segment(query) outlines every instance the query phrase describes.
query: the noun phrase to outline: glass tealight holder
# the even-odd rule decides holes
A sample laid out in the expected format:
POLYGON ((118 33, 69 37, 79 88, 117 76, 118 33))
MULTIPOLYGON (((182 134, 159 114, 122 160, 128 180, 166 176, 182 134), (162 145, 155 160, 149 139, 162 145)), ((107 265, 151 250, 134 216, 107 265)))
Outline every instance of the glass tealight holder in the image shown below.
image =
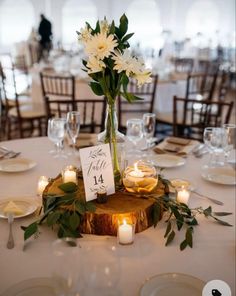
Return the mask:
POLYGON ((46 187, 49 183, 49 179, 45 176, 40 176, 39 181, 38 179, 37 192, 38 196, 40 196, 41 197, 46 187))
POLYGON ((76 184, 78 184, 78 175, 77 171, 78 173, 77 167, 70 165, 68 166, 67 166, 63 169, 61 173, 62 177, 62 181, 63 183, 72 182, 76 184))
POLYGON ((187 205, 189 204, 189 200, 191 192, 189 185, 183 185, 179 187, 176 187, 176 201, 180 203, 186 204, 187 205))
POLYGON ((123 178, 123 183, 125 187, 128 192, 137 193, 151 193, 156 187, 158 183, 158 177, 157 172, 155 168, 152 164, 152 163, 140 160, 131 165, 126 167, 124 171, 123 178))
POLYGON ((120 223, 118 224, 117 235, 117 240, 120 245, 130 245, 134 243, 135 233, 135 224, 128 223, 125 219, 120 223))

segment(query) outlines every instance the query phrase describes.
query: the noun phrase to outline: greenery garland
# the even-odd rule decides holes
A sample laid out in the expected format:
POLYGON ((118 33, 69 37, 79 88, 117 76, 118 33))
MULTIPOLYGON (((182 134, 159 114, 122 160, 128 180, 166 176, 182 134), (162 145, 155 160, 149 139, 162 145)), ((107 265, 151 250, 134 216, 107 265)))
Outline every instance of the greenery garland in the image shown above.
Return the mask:
MULTIPOLYGON (((44 214, 36 221, 26 227, 21 225, 21 227, 24 232, 24 240, 28 240, 33 235, 36 239, 40 233, 39 228, 43 223, 54 229, 57 228, 57 234, 58 238, 64 238, 68 237, 75 238, 83 237, 79 231, 79 227, 85 213, 86 212, 95 212, 96 208, 95 204, 92 202, 87 202, 83 201, 83 193, 76 184, 72 182, 68 182, 57 186, 66 194, 62 195, 57 195, 47 194, 43 204, 43 208, 44 214)), ((158 223, 162 218, 163 209, 168 217, 166 220, 166 230, 164 236, 166 239, 165 246, 169 245, 174 239, 176 234, 175 229, 179 231, 185 229, 185 237, 180 246, 180 251, 184 250, 188 245, 191 249, 193 246, 193 237, 194 227, 198 225, 196 215, 201 214, 208 218, 213 218, 218 223, 224 226, 233 226, 217 217, 230 215, 233 213, 225 212, 213 212, 211 207, 204 209, 201 207, 190 209, 186 204, 177 202, 170 197, 169 190, 170 182, 161 175, 159 175, 159 179, 165 187, 165 194, 161 197, 154 193, 143 195, 142 193, 139 197, 153 200, 152 218, 154 227, 156 227, 158 223)), ((119 191, 124 191, 124 187, 120 186, 119 191)))

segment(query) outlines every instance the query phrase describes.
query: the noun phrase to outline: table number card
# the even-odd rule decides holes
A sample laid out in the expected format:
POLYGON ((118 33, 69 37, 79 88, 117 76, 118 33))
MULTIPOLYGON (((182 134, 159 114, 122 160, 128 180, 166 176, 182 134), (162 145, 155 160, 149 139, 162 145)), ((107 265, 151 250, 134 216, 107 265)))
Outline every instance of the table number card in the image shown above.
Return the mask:
POLYGON ((89 201, 97 198, 96 193, 101 190, 104 191, 105 189, 108 195, 115 193, 114 179, 112 161, 111 157, 109 144, 104 144, 102 145, 96 146, 80 149, 80 157, 83 175, 84 187, 85 187, 86 201, 89 201))

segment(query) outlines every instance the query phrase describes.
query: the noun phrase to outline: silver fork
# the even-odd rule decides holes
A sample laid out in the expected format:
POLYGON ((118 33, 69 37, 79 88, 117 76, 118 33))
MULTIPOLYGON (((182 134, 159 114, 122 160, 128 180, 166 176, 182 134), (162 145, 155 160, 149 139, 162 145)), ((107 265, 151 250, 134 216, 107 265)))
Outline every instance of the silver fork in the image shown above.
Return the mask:
POLYGON ((12 230, 12 226, 14 219, 14 215, 12 213, 8 213, 7 215, 8 219, 9 229, 9 235, 7 244, 7 248, 10 249, 14 248, 14 240, 12 230))

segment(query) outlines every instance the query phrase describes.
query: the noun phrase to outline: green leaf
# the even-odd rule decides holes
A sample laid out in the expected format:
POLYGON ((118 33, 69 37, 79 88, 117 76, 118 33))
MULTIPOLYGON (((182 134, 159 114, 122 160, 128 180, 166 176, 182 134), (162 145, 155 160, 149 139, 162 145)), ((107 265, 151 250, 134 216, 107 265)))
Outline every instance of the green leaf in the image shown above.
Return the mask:
POLYGON ((212 209, 210 205, 208 208, 203 211, 203 214, 207 217, 211 215, 212 211, 212 209))
POLYGON ((130 93, 124 92, 120 92, 121 95, 130 103, 137 101, 143 100, 143 99, 136 96, 130 93))
POLYGON ((53 224, 57 224, 56 223, 59 219, 61 215, 62 214, 58 211, 54 211, 56 212, 50 212, 48 216, 47 217, 47 224, 48 226, 52 226, 53 224))
POLYGON ((37 222, 33 222, 33 223, 29 225, 29 226, 25 228, 24 233, 24 240, 26 240, 32 236, 33 235, 37 233, 38 233, 38 224, 37 222))
POLYGON ((76 191, 78 188, 78 186, 73 182, 66 182, 68 183, 64 183, 58 186, 60 189, 67 193, 71 193, 76 191))
POLYGON ((69 219, 69 223, 71 228, 74 230, 76 230, 78 227, 80 223, 80 216, 75 212, 73 213, 72 213, 69 219))
POLYGON ((98 96, 100 96, 104 95, 102 88, 100 84, 95 82, 90 82, 90 86, 92 90, 94 93, 95 94, 98 96))
POLYGON ((186 248, 188 244, 186 240, 182 241, 182 243, 180 245, 180 250, 182 251, 186 248))
POLYGON ((52 197, 47 197, 46 202, 46 206, 45 204, 46 209, 45 210, 49 209, 55 202, 56 200, 56 196, 50 196, 52 197))
POLYGON ((224 216, 231 215, 234 213, 228 212, 213 212, 213 215, 216 216, 224 216))
POLYGON ((224 226, 229 226, 231 227, 234 226, 225 221, 219 219, 213 216, 211 217, 214 218, 217 222, 218 223, 224 226))
POLYGON ((109 33, 113 35, 115 34, 115 25, 114 20, 113 20, 110 26, 110 30, 109 33))
POLYGON ((187 224, 193 226, 198 225, 198 220, 197 222, 196 218, 194 218, 189 222, 187 222, 187 224))
POLYGON ((122 42, 125 42, 129 39, 134 35, 134 33, 130 33, 126 35, 122 38, 122 42))
POLYGON ((187 228, 186 233, 186 241, 188 245, 192 248, 193 244, 192 235, 192 228, 190 227, 191 228, 187 228))
POLYGON ((79 201, 76 201, 75 205, 76 209, 77 210, 79 214, 84 215, 85 211, 86 213, 86 208, 84 204, 79 201))
POLYGON ((100 33, 100 24, 98 20, 96 23, 96 27, 95 28, 94 33, 100 33))
POLYGON ((121 37, 125 35, 128 29, 128 20, 125 14, 123 14, 120 19, 120 23, 119 28, 121 36, 121 37))
POLYGON ((168 234, 167 240, 165 246, 169 245, 173 240, 175 236, 175 233, 173 229, 169 235, 168 234))
POLYGON ((89 212, 95 212, 96 211, 96 207, 94 203, 92 202, 87 202, 86 205, 86 210, 89 212))
POLYGON ((156 227, 157 223, 161 220, 161 214, 162 210, 160 204, 156 202, 153 205, 153 212, 152 214, 154 227, 156 227))
POLYGON ((169 221, 167 225, 166 231, 164 237, 165 239, 171 230, 171 222, 169 221))

